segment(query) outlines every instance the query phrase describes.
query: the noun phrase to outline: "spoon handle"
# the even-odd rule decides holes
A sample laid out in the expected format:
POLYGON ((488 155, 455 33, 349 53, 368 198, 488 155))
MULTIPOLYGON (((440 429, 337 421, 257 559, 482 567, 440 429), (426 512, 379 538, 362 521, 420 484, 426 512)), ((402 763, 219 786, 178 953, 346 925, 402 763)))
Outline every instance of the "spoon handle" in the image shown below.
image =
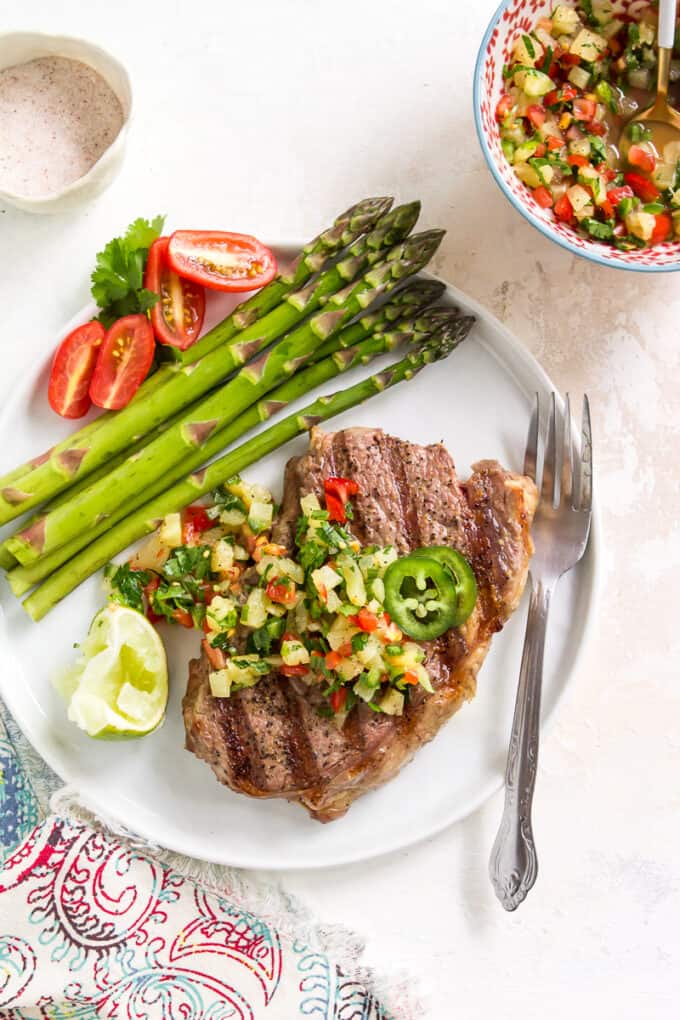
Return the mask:
POLYGON ((672 50, 674 41, 676 22, 676 16, 677 0, 660 0, 659 7, 658 48, 672 50))

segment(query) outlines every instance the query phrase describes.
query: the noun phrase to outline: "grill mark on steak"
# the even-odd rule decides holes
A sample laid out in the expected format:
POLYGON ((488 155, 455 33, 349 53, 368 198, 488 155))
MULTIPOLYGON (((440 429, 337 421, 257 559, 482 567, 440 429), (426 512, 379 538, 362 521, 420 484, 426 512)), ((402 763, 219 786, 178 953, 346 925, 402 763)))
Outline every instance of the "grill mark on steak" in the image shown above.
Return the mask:
POLYGON ((524 586, 532 547, 529 532, 537 495, 533 482, 504 470, 494 460, 474 464, 472 476, 461 485, 448 452, 439 444, 423 448, 370 429, 352 429, 328 435, 314 429, 307 454, 290 460, 286 468, 282 506, 271 537, 293 551, 300 496, 314 491, 323 500, 323 479, 331 474, 355 477, 361 487, 348 528, 363 544, 393 544, 401 554, 421 545, 446 544, 459 548, 473 565, 479 588, 478 603, 466 624, 425 645, 425 665, 433 679, 434 695, 415 687, 401 717, 376 714, 361 702, 350 714, 342 731, 317 714, 314 703, 319 691, 274 675, 225 699, 213 699, 209 687, 209 667, 205 656, 191 664, 189 682, 183 706, 188 748, 208 762, 219 779, 237 791, 260 797, 283 797, 301 804, 317 819, 325 821, 342 816, 354 799, 392 778, 475 691, 477 675, 494 632, 501 628, 518 603, 524 586))
POLYGON ((315 785, 320 780, 320 775, 315 754, 306 729, 301 708, 301 696, 294 691, 290 685, 283 685, 282 688, 287 707, 287 719, 288 723, 287 734, 286 760, 289 766, 294 786, 299 789, 315 785))

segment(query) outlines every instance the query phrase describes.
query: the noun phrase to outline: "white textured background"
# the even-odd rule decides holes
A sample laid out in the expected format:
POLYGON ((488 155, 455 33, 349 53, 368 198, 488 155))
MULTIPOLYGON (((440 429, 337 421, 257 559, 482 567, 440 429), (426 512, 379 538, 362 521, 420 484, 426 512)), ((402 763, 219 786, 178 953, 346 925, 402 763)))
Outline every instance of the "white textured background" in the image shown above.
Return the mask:
POLYGON ((262 0, 255 4, 129 0, 31 0, 30 4, 3 4, 3 26, 80 34, 109 48, 126 62, 134 78, 136 113, 126 165, 109 192, 86 210, 65 217, 36 218, 0 207, 1 384, 6 387, 28 354, 43 351, 52 333, 85 302, 94 252, 136 216, 165 211, 174 225, 223 225, 268 237, 310 236, 337 211, 364 194, 387 193, 424 200, 423 224, 449 228, 434 269, 486 304, 526 342, 561 388, 591 395, 594 411, 597 492, 604 511, 607 577, 595 644, 543 747, 535 811, 541 867, 537 888, 516 915, 503 914, 486 878, 487 857, 501 810, 500 795, 463 823, 424 845, 371 864, 284 879, 287 887, 321 916, 365 933, 368 963, 408 967, 421 973, 436 1020, 489 1018, 659 1020, 677 1016, 680 985, 680 530, 676 515, 680 494, 680 324, 679 277, 638 275, 595 267, 551 245, 510 209, 482 163, 470 111, 474 56, 495 0, 262 0))

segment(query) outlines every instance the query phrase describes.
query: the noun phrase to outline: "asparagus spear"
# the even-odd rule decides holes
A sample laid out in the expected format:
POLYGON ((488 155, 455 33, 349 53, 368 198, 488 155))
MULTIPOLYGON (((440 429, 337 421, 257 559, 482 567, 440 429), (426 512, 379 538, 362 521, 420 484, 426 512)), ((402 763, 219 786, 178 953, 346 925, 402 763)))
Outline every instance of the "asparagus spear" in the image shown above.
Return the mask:
MULTIPOLYGON (((421 315, 431 300, 440 296, 444 286, 434 282, 415 279, 399 291, 378 311, 365 316, 339 333, 324 346, 329 348, 321 364, 306 368, 247 410, 232 423, 209 439, 204 450, 194 455, 189 462, 183 461, 174 473, 161 479, 155 486, 145 488, 120 507, 108 518, 28 566, 17 566, 8 573, 8 580, 15 596, 21 596, 133 510, 181 479, 187 472, 213 456, 288 404, 356 363, 356 356, 348 356, 345 349, 373 335, 377 343, 361 348, 364 361, 370 350, 372 356, 392 350, 400 342, 419 343, 445 322, 457 316, 448 309, 433 309, 421 315), (337 351, 343 351, 339 357, 330 357, 337 351)), ((66 493, 54 505, 65 502, 66 493)), ((84 489, 88 478, 79 487, 84 489)), ((320 360, 316 351, 315 362, 320 360)))
POLYGON ((134 512, 66 564, 30 595, 22 604, 33 620, 39 620, 73 589, 133 542, 156 529, 165 515, 178 510, 224 483, 227 479, 288 441, 326 420, 351 408, 388 388, 411 378, 426 365, 447 356, 464 339, 473 319, 460 320, 450 327, 445 326, 418 350, 408 354, 400 361, 345 390, 319 398, 297 413, 292 414, 198 472, 190 475, 134 512))
POLYGON ((385 256, 385 250, 409 234, 419 214, 420 203, 414 202, 391 211, 380 219, 375 229, 357 240, 338 263, 324 272, 304 288, 293 291, 274 309, 261 320, 245 328, 237 337, 217 348, 193 365, 169 367, 167 381, 160 387, 149 392, 143 401, 134 400, 130 405, 107 420, 105 425, 87 434, 85 443, 77 432, 67 443, 58 444, 39 465, 20 479, 20 483, 0 489, 0 524, 6 523, 73 484, 181 408, 186 407, 226 378, 232 372, 321 306, 323 302, 385 256))
MULTIPOLYGON (((281 274, 266 287, 242 303, 221 323, 216 326, 187 352, 179 352, 183 363, 197 361, 206 353, 251 325, 279 303, 285 295, 306 283, 314 274, 322 269, 327 258, 340 252, 373 227, 391 208, 393 199, 389 197, 364 199, 339 215, 331 226, 305 245, 289 272, 281 274)), ((108 411, 54 448, 54 452, 69 449, 72 444, 81 445, 99 428, 117 414, 108 411)), ((26 462, 0 478, 0 490, 14 485, 19 479, 48 458, 53 451, 49 450, 38 458, 26 462)), ((163 385, 172 374, 172 366, 164 366, 147 379, 135 396, 134 401, 141 401, 152 391, 163 385)))

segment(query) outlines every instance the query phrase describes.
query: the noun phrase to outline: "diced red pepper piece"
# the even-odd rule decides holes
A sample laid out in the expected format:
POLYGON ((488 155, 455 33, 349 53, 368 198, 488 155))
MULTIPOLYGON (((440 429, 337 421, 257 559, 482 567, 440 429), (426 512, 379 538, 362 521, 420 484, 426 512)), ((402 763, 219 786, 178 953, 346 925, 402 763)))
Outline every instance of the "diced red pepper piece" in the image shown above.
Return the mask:
POLYGON ((330 650, 325 656, 325 665, 330 670, 335 670, 343 658, 337 650, 330 650))
POLYGON ((632 198, 634 194, 633 190, 629 186, 626 185, 613 188, 607 191, 607 199, 615 207, 625 198, 632 198))
POLYGON ((332 692, 329 698, 331 707, 335 713, 341 712, 347 702, 347 690, 345 687, 341 687, 337 690, 332 692))
POLYGON ((592 120, 586 127, 586 128, 589 133, 600 137, 605 135, 607 129, 605 123, 592 120))
POLYGON ((582 97, 578 97, 574 99, 572 110, 573 109, 574 118, 578 121, 592 121, 596 112, 596 101, 582 97))
POLYGON ((212 667, 217 670, 225 668, 227 660, 224 652, 222 649, 213 647, 207 639, 202 640, 202 646, 209 661, 212 667))
POLYGON ((613 205, 608 198, 600 203, 600 208, 604 214, 606 219, 613 219, 615 210, 613 205))
POLYGON ((533 196, 537 203, 542 208, 552 208, 553 204, 553 200, 552 195, 548 188, 544 186, 540 186, 537 188, 533 189, 533 196))
POLYGON ((555 151, 561 149, 564 143, 562 139, 552 135, 547 138, 547 147, 549 151, 555 151))
POLYGON ((267 584, 266 591, 267 597, 273 602, 287 606, 295 605, 296 601, 296 584, 290 579, 274 578, 267 584))
POLYGON ((415 672, 411 671, 406 671, 401 678, 401 682, 407 685, 417 685, 419 682, 418 676, 415 672))
POLYGON ((173 620, 180 625, 188 629, 192 629, 194 625, 193 619, 190 613, 186 610, 177 607, 173 612, 172 615, 173 620))
POLYGON ((349 621, 366 633, 370 633, 376 630, 378 626, 378 617, 372 612, 363 606, 356 615, 349 617, 349 621))
POLYGON ((555 202, 554 210, 556 218, 560 221, 569 223, 573 220, 574 214, 573 207, 569 198, 565 193, 555 202))
POLYGON ((501 97, 496 107, 496 117, 498 121, 503 121, 511 111, 514 105, 514 100, 510 95, 504 94, 501 97))
POLYGON ((357 494, 359 490, 357 482, 352 479, 332 476, 324 479, 324 490, 327 510, 331 521, 345 523, 347 519, 345 508, 351 497, 357 494))
POLYGON ((285 664, 280 667, 280 672, 283 676, 290 677, 298 677, 303 676, 309 672, 309 666, 300 664, 298 665, 287 665, 285 664))
POLYGON ((571 67, 578 66, 580 63, 580 58, 577 54, 573 54, 569 52, 566 52, 561 56, 560 61, 564 66, 571 67))
POLYGON ((657 162, 654 155, 639 145, 631 145, 627 157, 629 163, 638 168, 644 173, 650 174, 654 172, 657 162))
POLYGON ((199 544, 197 541, 202 533, 213 527, 214 523, 208 515, 205 508, 201 506, 189 506, 183 511, 182 520, 182 540, 185 545, 192 545, 199 544))
POLYGON ((589 165, 589 161, 585 156, 578 154, 569 154, 566 161, 570 166, 575 167, 584 167, 589 165))
POLYGON ((153 625, 165 619, 162 615, 155 612, 151 605, 153 595, 160 585, 160 578, 154 575, 149 582, 144 587, 143 591, 147 601, 146 617, 153 625))
POLYGON ((541 106, 537 104, 532 104, 527 108, 526 115, 532 125, 536 128, 540 128, 546 120, 546 110, 541 106))
POLYGON ((660 197, 660 191, 650 180, 640 174, 632 172, 626 172, 624 175, 624 182, 631 187, 635 195, 645 202, 652 202, 656 200, 660 197))
POLYGON ((649 242, 653 245, 666 241, 672 232, 673 226, 671 216, 666 213, 661 213, 656 215, 655 220, 655 225, 649 242))

